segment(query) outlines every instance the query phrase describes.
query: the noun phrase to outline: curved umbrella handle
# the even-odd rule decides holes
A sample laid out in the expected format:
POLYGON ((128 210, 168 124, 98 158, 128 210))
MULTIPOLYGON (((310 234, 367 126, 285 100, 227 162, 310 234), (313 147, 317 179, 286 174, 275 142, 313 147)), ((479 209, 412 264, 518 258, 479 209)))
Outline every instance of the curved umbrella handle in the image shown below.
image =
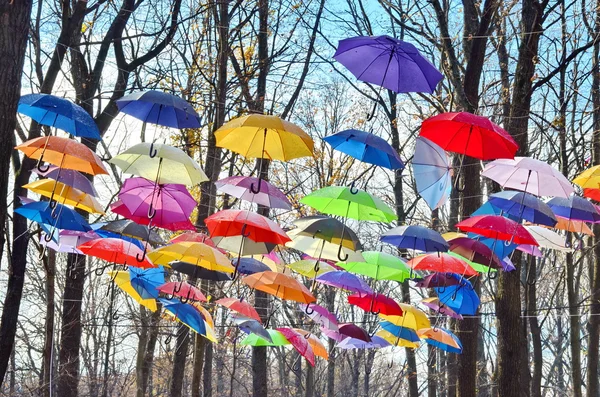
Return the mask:
POLYGON ((293 371, 295 372, 299 372, 301 369, 301 356, 299 356, 299 357, 294 364, 292 368, 293 371))
POLYGON ((172 336, 170 333, 165 340, 165 345, 170 345, 170 344, 172 340, 172 336))
POLYGON ((180 292, 181 288, 181 283, 179 283, 175 285, 173 289, 173 292, 176 293, 180 292), (179 285, 179 287, 176 286, 179 285))
POLYGON ((488 274, 488 278, 491 280, 493 280, 497 278, 498 276, 498 271, 494 272, 489 271, 488 274))
POLYGON ((146 257, 147 251, 147 243, 144 247, 144 250, 141 257, 140 256, 139 252, 137 255, 136 253, 136 260, 141 263, 142 261, 143 263, 146 257))
POLYGON ((459 288, 457 288, 452 295, 451 298, 452 301, 455 301, 457 297, 457 295, 459 288))
POLYGON ((260 193, 261 190, 262 178, 259 177, 258 179, 258 183, 256 189, 255 188, 254 181, 250 186, 250 190, 253 194, 257 194, 260 193))
POLYGON ((460 169, 459 172, 457 174, 456 179, 454 184, 454 188, 457 192, 461 193, 464 192, 465 188, 463 186, 461 189, 460 184, 461 174, 460 169))
POLYGON ((353 181, 350 186, 350 193, 354 195, 358 194, 359 190, 359 189, 355 187, 355 181, 353 181))
POLYGON ((392 369, 394 365, 393 359, 392 361, 390 361, 387 365, 387 367, 388 369, 392 369))
POLYGON ((315 310, 311 308, 310 309, 310 304, 307 304, 305 309, 304 311, 308 316, 309 314, 309 316, 315 312, 315 310))
POLYGON ((343 246, 340 244, 338 251, 337 258, 342 262, 346 261, 348 259, 349 255, 344 253, 344 256, 342 256, 342 250, 343 246))
POLYGON ((374 118, 375 114, 378 104, 378 103, 379 102, 375 101, 373 108, 371 112, 367 114, 366 119, 366 121, 370 121, 374 118))
MULTIPOLYGON (((58 201, 54 200, 53 199, 54 192, 51 198, 50 197, 49 206, 50 208, 55 209, 57 206, 57 202, 58 201)), ((54 214, 54 211, 53 212, 54 214)))
POLYGON ((189 302, 189 298, 188 297, 180 296, 179 299, 182 304, 187 304, 189 302))
POLYGON ((438 287, 438 292, 443 294, 445 292, 446 288, 445 284, 444 286, 440 287, 438 287))
POLYGON ((154 147, 154 142, 152 142, 150 146, 149 153, 149 157, 152 158, 156 157, 157 153, 157 151, 154 147))
POLYGON ((105 268, 106 267, 97 267, 94 272, 96 276, 102 276, 104 272, 105 268))
POLYGON ((112 316, 113 320, 118 320, 120 317, 118 313, 118 310, 116 310, 113 314, 112 316))
POLYGON ((51 230, 50 233, 51 234, 45 234, 44 236, 44 240, 48 243, 52 241, 52 235, 54 231, 55 230, 51 230))
POLYGON ((43 155, 38 161, 36 168, 41 173, 45 173, 50 169, 50 165, 48 164, 44 166, 42 166, 42 163, 43 155))
POLYGON ((246 223, 242 226, 241 233, 240 231, 241 236, 245 238, 250 236, 251 232, 249 230, 246 234, 247 225, 246 223))
POLYGON ((152 201, 149 206, 147 216, 149 219, 153 219, 155 217, 157 212, 153 205, 152 201))
POLYGON ((318 272, 319 272, 320 268, 320 264, 319 266, 320 261, 318 259, 315 263, 314 268, 313 266, 314 273, 315 271, 315 277, 318 272))

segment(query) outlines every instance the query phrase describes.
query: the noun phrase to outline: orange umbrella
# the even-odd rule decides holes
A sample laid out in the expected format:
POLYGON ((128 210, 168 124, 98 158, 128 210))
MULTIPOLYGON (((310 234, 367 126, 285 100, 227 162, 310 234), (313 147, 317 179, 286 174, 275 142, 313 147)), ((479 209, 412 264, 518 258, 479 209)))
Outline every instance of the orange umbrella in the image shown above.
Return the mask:
POLYGON ((38 169, 44 173, 44 169, 40 167, 42 162, 45 162, 56 165, 62 168, 80 171, 91 175, 108 174, 100 158, 86 146, 74 140, 53 136, 35 138, 15 147, 15 148, 21 151, 28 157, 38 160, 38 169))
MULTIPOLYGON (((557 216, 555 218, 559 221, 553 228, 555 229, 568 231, 576 233, 582 233, 588 235, 593 236, 594 234, 590 227, 582 221, 578 220, 569 219, 557 216)), ((551 227, 543 225, 537 225, 547 228, 551 228, 551 227)))
POLYGON ((285 300, 291 300, 306 304, 316 302, 316 299, 306 287, 292 277, 284 274, 270 271, 264 271, 245 277, 241 280, 250 287, 273 295, 285 300))
POLYGON ((312 348, 315 355, 323 358, 328 361, 329 356, 327 350, 323 344, 320 339, 310 332, 302 329, 296 328, 292 328, 298 333, 305 337, 312 348))

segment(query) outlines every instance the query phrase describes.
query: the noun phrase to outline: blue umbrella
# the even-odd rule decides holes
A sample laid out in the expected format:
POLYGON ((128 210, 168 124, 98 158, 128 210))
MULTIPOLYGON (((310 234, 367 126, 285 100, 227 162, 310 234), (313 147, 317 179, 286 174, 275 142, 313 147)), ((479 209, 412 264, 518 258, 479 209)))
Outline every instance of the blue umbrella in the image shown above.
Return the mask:
POLYGON ((165 271, 162 265, 156 268, 143 269, 130 266, 129 269, 131 285, 143 299, 156 299, 159 295, 157 288, 158 287, 165 283, 165 271))
POLYGON ((420 339, 415 331, 409 328, 396 325, 390 322, 386 321, 381 321, 380 326, 385 330, 395 336, 401 339, 407 340, 411 342, 418 342, 420 339))
MULTIPOLYGON (((53 209, 48 201, 39 201, 26 204, 14 210, 14 212, 28 219, 41 224, 49 225, 54 229, 61 229, 86 232, 93 230, 86 220, 74 210, 61 204, 55 203, 55 217, 52 215, 53 209)), ((48 241, 50 240, 54 230, 48 232, 48 241)))
POLYGON ((493 206, 501 210, 501 211, 533 223, 544 225, 552 227, 556 225, 557 221, 556 217, 549 206, 541 200, 534 196, 528 193, 513 191, 502 191, 491 195, 488 200, 493 206))
POLYGON ((170 301, 166 299, 160 298, 158 299, 162 304, 164 309, 169 312, 184 324, 197 333, 202 335, 206 335, 206 328, 203 316, 192 304, 182 303, 177 300, 170 301))
POLYGON ((392 148, 390 144, 383 139, 371 133, 350 129, 322 138, 335 149, 351 156, 363 162, 376 165, 393 170, 398 169, 403 169, 404 165, 397 152, 392 148))
POLYGON ((102 140, 99 131, 92 117, 81 107, 66 99, 47 94, 29 94, 21 97, 18 107, 18 112, 31 118, 40 124, 57 128, 65 131, 74 136, 102 140))
POLYGON ((600 221, 600 215, 592 203, 584 198, 572 194, 569 198, 557 197, 550 199, 547 203, 554 213, 555 215, 572 220, 578 220, 586 222, 596 222, 600 221))
POLYGON ((144 124, 148 123, 180 129, 185 128, 200 128, 200 117, 190 104, 184 100, 174 95, 164 92, 151 90, 136 92, 123 97, 116 101, 118 107, 120 111, 141 120, 144 124))
POLYGON ((117 238, 131 243, 137 246, 143 250, 144 248, 144 243, 138 239, 134 238, 110 231, 101 228, 108 223, 95 223, 91 225, 92 228, 98 236, 105 238, 117 238))
POLYGON ((449 245, 438 232, 419 225, 412 225, 410 226, 399 226, 391 229, 384 233, 380 238, 381 241, 395 246, 402 249, 408 249, 417 250, 425 252, 447 252, 449 245))
MULTIPOLYGON (((507 241, 503 241, 485 237, 478 235, 474 233, 467 233, 468 237, 477 240, 481 242, 490 248, 499 258, 503 260, 503 267, 505 264, 503 259, 510 255, 517 248, 518 244, 510 243, 507 241)), ((504 270, 509 271, 505 266, 504 270)))
POLYGON ((504 212, 500 209, 496 207, 489 201, 484 203, 484 204, 471 214, 471 216, 490 215, 495 215, 504 216, 504 217, 515 221, 520 222, 518 215, 513 215, 509 213, 504 212))
POLYGON ((462 280, 460 285, 434 288, 435 289, 441 304, 449 307, 459 314, 464 315, 475 315, 480 303, 480 300, 478 296, 475 292, 470 282, 466 280, 462 280))
POLYGON ((454 341, 458 344, 459 348, 454 347, 440 341, 430 338, 424 338, 425 342, 431 345, 441 349, 447 352, 461 354, 463 349, 462 344, 458 337, 448 330, 444 328, 439 327, 435 328, 442 331, 451 336, 454 341))
POLYGON ((265 271, 273 270, 268 266, 259 260, 252 258, 237 258, 232 261, 232 265, 237 267, 237 272, 243 274, 248 275, 265 271))
POLYGON ((414 176, 419 194, 425 201, 432 210, 438 208, 444 204, 450 196, 452 189, 452 168, 449 156, 440 146, 425 138, 417 136, 416 141, 415 152, 412 161, 414 176))
POLYGON ((274 343, 269 333, 257 320, 243 316, 233 315, 233 321, 241 330, 247 334, 255 334, 270 343, 274 343))

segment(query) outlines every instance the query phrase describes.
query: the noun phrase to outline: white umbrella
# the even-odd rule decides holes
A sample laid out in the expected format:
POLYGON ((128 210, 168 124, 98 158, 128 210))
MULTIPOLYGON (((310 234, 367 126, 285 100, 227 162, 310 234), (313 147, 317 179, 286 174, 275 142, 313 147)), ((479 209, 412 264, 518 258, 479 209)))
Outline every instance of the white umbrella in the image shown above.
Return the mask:
POLYGON ((540 247, 544 248, 551 249, 563 252, 573 252, 573 248, 566 247, 564 242, 564 238, 557 233, 549 229, 539 226, 525 226, 525 227, 537 241, 540 247))

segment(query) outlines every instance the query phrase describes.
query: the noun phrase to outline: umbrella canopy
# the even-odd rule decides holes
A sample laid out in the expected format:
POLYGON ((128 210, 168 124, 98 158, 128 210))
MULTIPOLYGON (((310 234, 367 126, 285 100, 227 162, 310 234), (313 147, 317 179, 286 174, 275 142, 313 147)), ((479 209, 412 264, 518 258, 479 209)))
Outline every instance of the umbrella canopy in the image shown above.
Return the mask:
POLYGON ((189 219, 192 212, 197 205, 196 201, 187 190, 185 186, 180 184, 170 184, 158 185, 147 179, 139 177, 137 178, 130 178, 125 181, 118 195, 119 199, 127 208, 133 217, 142 217, 145 215, 152 220, 152 225, 174 231, 184 229, 192 229, 194 228, 189 219))
MULTIPOLYGON (((61 168, 83 172, 91 175, 108 174, 100 158, 86 146, 74 140, 55 136, 34 138, 15 147, 18 150, 24 153, 27 157, 38 160, 39 163, 46 162, 57 166, 61 168)), ((39 170, 46 172, 49 168, 39 170)))
POLYGON ((291 240, 278 224, 267 218, 261 215, 244 210, 222 210, 206 218, 205 223, 212 237, 216 237, 243 236, 255 242, 261 242, 285 245, 285 243, 291 240))
POLYGON ((298 228, 293 230, 297 235, 308 236, 326 241, 333 244, 340 245, 354 251, 363 249, 362 245, 358 237, 354 231, 335 218, 321 215, 302 217, 292 222, 298 228))
POLYGON ((375 336, 379 337, 385 340, 391 345, 400 347, 415 348, 419 347, 419 342, 411 342, 407 340, 398 337, 383 329, 377 332, 375 336))
POLYGON ((299 304, 300 309, 310 317, 314 322, 319 323, 323 327, 330 330, 338 332, 339 328, 337 317, 325 308, 317 304, 299 304))
POLYGON ((414 306, 407 304, 399 303, 399 305, 403 311, 403 315, 401 316, 388 315, 380 314, 379 317, 384 320, 392 323, 396 325, 416 330, 432 326, 428 317, 423 311, 419 309, 414 306))
POLYGON ((289 268, 302 275, 309 278, 314 278, 319 275, 332 271, 337 269, 323 261, 309 260, 301 260, 288 265, 289 268))
POLYGON ((419 225, 412 225, 408 226, 398 226, 389 230, 380 236, 380 241, 391 244, 399 248, 417 250, 427 252, 444 252, 448 250, 448 244, 438 232, 419 225))
POLYGON ((446 253, 433 253, 418 256, 408 261, 407 265, 414 270, 419 270, 443 273, 452 273, 467 276, 476 276, 477 272, 473 269, 464 261, 458 258, 452 256, 446 253))
MULTIPOLYGON (((140 211, 136 214, 131 211, 121 200, 117 200, 109 206, 112 212, 140 225, 152 226, 154 222, 154 218, 148 217, 148 212, 140 211)), ((194 225, 189 221, 180 221, 176 223, 169 223, 168 220, 163 219, 159 219, 156 223, 159 221, 164 222, 161 227, 169 230, 173 229, 173 231, 180 230, 195 230, 194 225)))
POLYGON ((327 285, 362 294, 373 293, 372 289, 360 278, 346 271, 333 271, 322 274, 315 279, 319 283, 327 285))
POLYGON ((442 273, 435 273, 425 277, 420 281, 419 281, 414 285, 420 288, 428 288, 443 287, 453 285, 460 285, 460 280, 453 277, 447 277, 447 275, 442 273))
POLYGON ((451 353, 455 353, 462 354, 462 345, 458 337, 448 330, 443 328, 436 327, 436 328, 423 329, 418 332, 418 335, 425 340, 425 342, 431 345, 451 353))
POLYGON ((156 312, 157 306, 156 299, 152 298, 143 298, 132 285, 131 282, 130 273, 127 271, 112 271, 108 273, 114 283, 122 290, 128 295, 141 305, 145 307, 153 312, 156 312))
POLYGON ((187 128, 201 128, 199 116, 190 103, 174 95, 160 91, 150 90, 137 92, 124 96, 116 101, 117 106, 121 112, 132 116, 144 122, 169 127, 180 129, 187 128))
POLYGON ((417 92, 433 93, 438 83, 442 80, 443 76, 430 62, 421 55, 414 45, 386 35, 380 36, 362 36, 345 39, 339 42, 334 58, 348 69, 358 80, 378 85, 398 93, 417 92))
POLYGON ((237 258, 232 261, 232 265, 237 268, 237 271, 242 274, 247 275, 271 270, 269 266, 258 260, 253 258, 237 258))
POLYGON ((267 329, 267 333, 268 332, 272 341, 270 342, 255 334, 251 334, 241 341, 240 344, 246 346, 281 346, 290 345, 290 342, 286 338, 280 331, 269 329, 267 329))
POLYGON ((255 114, 251 114, 233 119, 225 124, 215 132, 216 145, 240 154, 246 158, 265 158, 273 160, 287 161, 296 158, 313 156, 314 143, 311 137, 298 126, 276 116, 255 114))
POLYGON ((157 288, 165 282, 165 272, 163 266, 158 266, 160 267, 144 269, 133 267, 129 267, 128 271, 130 275, 131 285, 141 297, 145 299, 154 298, 158 298, 158 292, 157 288))
POLYGON ((215 185, 218 191, 243 200, 273 208, 291 209, 291 203, 284 193, 274 186, 266 181, 260 181, 259 178, 240 176, 231 176, 215 182, 215 185), (254 193, 252 189, 258 192, 254 193))
POLYGON ((171 238, 170 241, 171 243, 186 242, 199 242, 203 243, 212 247, 216 247, 214 242, 206 233, 198 232, 185 232, 171 238))
POLYGON ((488 246, 481 242, 467 237, 462 237, 450 240, 450 246, 449 251, 459 255, 469 260, 469 261, 478 263, 492 268, 502 269, 502 261, 488 246))
POLYGON ((306 338, 309 344, 313 350, 315 356, 318 356, 328 361, 329 356, 328 352, 326 348, 323 344, 320 339, 313 334, 305 330, 297 328, 294 328, 294 330, 306 338))
POLYGON ((560 172, 546 163, 529 157, 516 157, 512 160, 508 159, 500 159, 487 164, 482 173, 482 175, 493 180, 499 184, 504 188, 508 188, 526 192, 539 196, 552 196, 568 198, 570 194, 574 192, 573 186, 560 172))
POLYGON ((420 135, 432 141, 447 151, 458 153, 482 160, 491 160, 503 158, 513 159, 518 148, 517 144, 508 132, 484 117, 465 112, 449 113, 440 114, 429 118, 422 123, 420 135))
POLYGON ((352 323, 339 323, 339 334, 345 337, 351 338, 358 339, 365 342, 370 342, 371 338, 366 330, 352 323))
POLYGON ((376 280, 393 280, 401 282, 410 277, 410 270, 402 259, 393 255, 387 253, 375 251, 365 251, 362 254, 366 262, 339 262, 338 265, 347 271, 373 278, 376 280))
POLYGON ((310 236, 302 233, 301 229, 294 229, 287 233, 292 240, 293 241, 287 243, 286 247, 295 249, 311 256, 311 257, 325 259, 335 261, 339 261, 340 257, 349 261, 364 261, 364 259, 359 251, 355 251, 342 245, 331 243, 317 237, 310 236))
POLYGON ((261 320, 259 315, 255 308, 247 302, 238 299, 232 298, 222 298, 214 302, 225 307, 242 315, 260 322, 261 320))
POLYGON ((148 253, 148 256, 154 263, 169 266, 170 262, 177 261, 186 262, 209 270, 227 272, 231 273, 235 270, 227 257, 218 250, 203 243, 187 242, 181 242, 168 245, 154 250, 148 253))
POLYGON ((159 298, 159 300, 163 305, 164 310, 165 310, 171 314, 180 322, 187 326, 193 331, 202 335, 206 335, 206 325, 202 315, 193 305, 176 301, 170 301, 166 299, 159 298))
POLYGON ((135 245, 143 251, 145 247, 145 243, 138 239, 109 231, 101 229, 102 224, 94 224, 90 226, 94 229, 97 236, 105 238, 112 238, 121 239, 125 241, 129 242, 135 245))
POLYGON ((429 207, 433 210, 443 205, 449 197, 452 190, 452 180, 453 172, 450 158, 442 148, 433 142, 423 137, 418 136, 416 140, 415 152, 412 161, 414 176, 419 194, 426 202, 429 207))
POLYGON ((586 235, 593 236, 594 234, 590 227, 582 221, 564 218, 559 216, 557 216, 558 223, 552 228, 559 230, 571 231, 570 232, 586 234, 586 235))
POLYGON ((28 219, 40 224, 51 225, 56 229, 60 229, 87 232, 93 230, 85 219, 75 211, 58 203, 53 209, 48 201, 42 202, 35 201, 21 206, 15 209, 14 212, 28 219), (53 211, 58 215, 53 216, 53 211))
POLYGON ((388 142, 374 134, 358 130, 351 129, 342 131, 322 139, 329 144, 335 149, 365 163, 376 165, 393 170, 404 168, 404 165, 398 154, 388 142))
POLYGON ((90 180, 81 173, 77 171, 73 170, 60 168, 56 166, 50 166, 47 170, 43 172, 36 168, 31 170, 40 176, 52 179, 79 190, 92 196, 98 197, 98 193, 90 180))
POLYGON ((165 184, 169 183, 182 184, 188 186, 194 186, 209 180, 204 172, 198 164, 181 149, 168 145, 156 143, 140 143, 133 146, 116 156, 112 158, 109 162, 116 165, 122 169, 123 173, 136 175, 154 181, 159 184, 165 184))
POLYGON ((57 128, 65 131, 74 136, 98 140, 102 139, 96 124, 91 116, 81 106, 77 105, 69 100, 48 94, 29 94, 21 97, 19 101, 18 112, 31 118, 40 124, 57 128))
POLYGON ((201 279, 213 281, 231 281, 231 276, 225 272, 213 271, 197 265, 193 263, 188 263, 179 261, 169 262, 169 265, 172 269, 181 273, 185 274, 201 279))
POLYGON ((465 280, 461 285, 442 288, 435 288, 437 294, 439 299, 440 303, 449 307, 457 313, 463 315, 475 315, 479 306, 480 302, 479 296, 478 296, 469 282, 465 280))
POLYGON ((524 226, 531 234, 536 240, 541 248, 551 249, 553 250, 565 252, 573 252, 573 247, 565 247, 565 239, 554 231, 539 226, 530 226, 524 226))
POLYGON ((201 291, 196 287, 184 281, 179 282, 169 282, 161 285, 156 289, 160 292, 175 297, 184 298, 181 300, 185 302, 190 301, 201 302, 205 302, 208 300, 201 291))
POLYGON ((140 225, 128 219, 112 220, 104 225, 99 229, 123 235, 137 239, 148 241, 151 245, 164 245, 165 242, 159 234, 152 230, 149 230, 147 226, 140 225))
POLYGON ((305 337, 294 329, 290 328, 282 327, 277 328, 277 330, 282 333, 285 337, 292 345, 297 352, 303 357, 314 367, 315 363, 315 357, 314 352, 311 346, 305 337))
POLYGON ((81 251, 86 255, 102 259, 108 262, 127 266, 131 266, 143 268, 151 268, 156 267, 153 263, 143 256, 143 251, 137 246, 131 243, 121 239, 111 238, 100 238, 85 242, 77 247, 81 251))
POLYGON ((578 175, 572 182, 576 184, 585 189, 600 189, 600 165, 597 165, 587 169, 578 175))
POLYGON ((492 215, 482 215, 468 218, 456 224, 457 228, 463 231, 479 234, 479 235, 518 244, 538 245, 536 241, 526 229, 520 224, 502 216, 492 215))
MULTIPOLYGON (((475 272, 480 273, 486 273, 497 272, 498 269, 501 269, 505 271, 509 271, 506 264, 502 260, 498 263, 500 263, 500 267, 492 263, 491 267, 488 259, 487 261, 481 259, 480 257, 478 262, 469 260, 469 259, 453 251, 449 251, 448 254, 453 257, 468 264, 475 272)), ((505 243, 497 243, 502 245, 505 243)))
POLYGON ((584 188, 583 191, 583 196, 587 198, 589 198, 599 203, 600 199, 600 189, 596 188, 584 188))
POLYGON ((285 300, 291 300, 302 303, 312 303, 317 300, 305 286, 292 277, 284 274, 270 271, 263 271, 265 272, 256 273, 245 277, 241 280, 250 287, 278 297, 285 300))
POLYGON ((557 219, 549 205, 529 193, 513 191, 503 191, 490 195, 488 200, 491 204, 503 212, 534 223, 552 226, 556 225, 557 219))
POLYGON ((397 302, 387 296, 380 294, 354 294, 347 297, 349 304, 356 306, 368 312, 379 314, 400 316, 404 313, 397 302))
MULTIPOLYGON (((487 246, 496 254, 498 258, 501 258, 503 265, 505 271, 508 271, 505 266, 505 258, 509 256, 516 248, 520 244, 510 243, 509 241, 505 241, 501 243, 495 238, 484 237, 478 234, 473 233, 469 233, 468 236, 469 238, 474 239, 481 242, 487 246)), ((458 255, 453 253, 451 254, 458 255)), ((466 258, 463 259, 467 260, 466 258)))
POLYGON ((381 321, 379 324, 384 330, 397 337, 412 342, 416 342, 420 341, 420 339, 415 331, 409 328, 396 325, 390 322, 386 321, 381 321))
POLYGON ((329 186, 316 191, 302 198, 300 202, 313 208, 325 214, 342 216, 353 219, 388 223, 398 218, 393 210, 379 198, 371 195, 365 191, 348 187, 336 186, 329 186))
POLYGON ((371 349, 382 348, 392 346, 389 342, 382 338, 378 336, 374 335, 368 343, 360 339, 351 338, 347 338, 338 343, 335 347, 342 349, 371 349))
POLYGON ((242 235, 235 236, 222 237, 214 236, 212 239, 219 250, 224 251, 228 251, 232 253, 239 254, 243 256, 262 255, 270 253, 274 250, 277 244, 266 242, 257 242, 253 241, 249 238, 247 238, 242 235), (242 248, 240 252, 240 247, 242 248))
POLYGON ((449 307, 443 305, 437 297, 432 297, 421 300, 421 304, 437 312, 459 320, 463 319, 462 315, 457 313, 449 307))
POLYGON ((38 180, 22 186, 22 187, 40 195, 57 201, 64 205, 72 206, 90 213, 105 214, 102 205, 91 195, 72 187, 52 179, 40 179, 38 180))
POLYGON ((555 214, 564 218, 578 220, 586 222, 600 222, 600 215, 597 211, 596 207, 589 201, 581 197, 572 194, 569 198, 555 197, 551 199, 547 202, 548 205, 555 214))
POLYGON ((93 232, 85 232, 64 230, 60 231, 55 228, 51 241, 46 241, 47 234, 45 232, 40 235, 40 243, 57 252, 72 253, 83 254, 76 247, 84 242, 100 237, 93 232))
POLYGON ((269 342, 273 342, 270 335, 267 331, 261 324, 259 321, 243 316, 234 314, 232 317, 234 323, 244 332, 248 334, 254 334, 269 342))

